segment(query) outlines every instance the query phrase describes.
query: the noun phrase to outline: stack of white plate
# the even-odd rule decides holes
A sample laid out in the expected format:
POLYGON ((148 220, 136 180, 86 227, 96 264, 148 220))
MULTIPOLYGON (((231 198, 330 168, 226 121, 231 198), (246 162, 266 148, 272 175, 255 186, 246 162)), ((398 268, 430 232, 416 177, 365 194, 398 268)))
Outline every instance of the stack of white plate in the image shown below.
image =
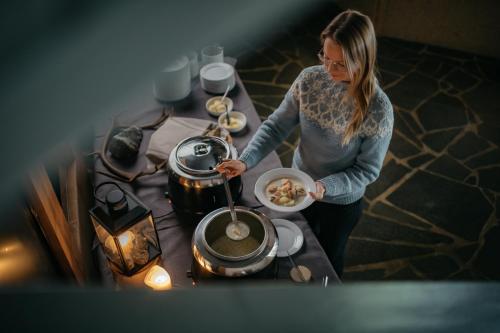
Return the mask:
POLYGON ((210 93, 217 94, 223 94, 229 85, 230 91, 235 85, 235 75, 233 66, 225 63, 220 62, 218 63, 211 63, 206 65, 201 68, 200 73, 200 80, 202 89, 210 93))

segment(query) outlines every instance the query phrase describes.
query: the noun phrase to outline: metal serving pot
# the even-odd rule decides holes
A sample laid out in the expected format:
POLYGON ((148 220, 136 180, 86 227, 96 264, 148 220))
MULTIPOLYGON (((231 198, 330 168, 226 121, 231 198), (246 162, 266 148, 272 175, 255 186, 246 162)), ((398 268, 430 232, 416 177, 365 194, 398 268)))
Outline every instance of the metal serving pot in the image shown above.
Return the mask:
POLYGON ((250 234, 246 239, 238 241, 231 240, 226 235, 226 225, 231 222, 230 210, 226 207, 215 210, 203 218, 197 226, 192 239, 192 249, 195 260, 202 268, 216 275, 231 277, 245 276, 260 271, 269 265, 276 256, 278 245, 278 240, 275 228, 270 220, 263 214, 251 208, 236 206, 235 208, 238 220, 245 222, 250 227, 250 234))
MULTIPOLYGON (((191 222, 198 222, 208 213, 218 208, 228 206, 224 188, 224 183, 220 174, 214 169, 221 159, 237 159, 237 150, 221 138, 208 136, 194 136, 181 141, 170 153, 167 167, 168 181, 168 193, 174 209, 181 220, 191 222)), ((241 177, 233 177, 229 182, 232 195, 236 201, 240 196, 242 189, 241 177)))

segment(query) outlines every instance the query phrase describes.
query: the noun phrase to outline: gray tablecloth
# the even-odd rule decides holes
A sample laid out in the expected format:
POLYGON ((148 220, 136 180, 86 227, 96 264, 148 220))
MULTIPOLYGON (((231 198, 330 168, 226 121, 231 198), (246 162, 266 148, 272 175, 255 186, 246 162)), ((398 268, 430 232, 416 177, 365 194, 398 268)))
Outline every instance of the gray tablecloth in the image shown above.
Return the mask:
MULTIPOLYGON (((154 175, 142 177, 130 184, 120 183, 124 188, 133 192, 151 208, 155 217, 162 250, 162 264, 170 274, 175 287, 187 287, 193 285, 192 280, 186 273, 192 269, 191 239, 193 228, 180 222, 172 212, 172 208, 165 196, 168 178, 163 170, 154 175)), ((317 239, 300 213, 278 213, 261 206, 254 196, 253 189, 258 176, 268 170, 282 166, 278 156, 274 151, 254 168, 242 175, 243 189, 241 201, 244 206, 254 207, 271 218, 282 218, 295 222, 304 234, 304 243, 300 251, 292 256, 297 264, 307 266, 312 272, 313 281, 320 283, 323 277, 328 276, 331 283, 340 281, 317 239)), ((234 100, 234 109, 246 114, 248 121, 247 131, 237 136, 233 136, 235 146, 240 154, 259 126, 261 121, 238 75, 236 75, 236 87, 227 95, 234 100)), ((129 112, 118 117, 120 123, 129 125, 149 123, 158 117, 163 106, 153 99, 150 91, 142 91, 142 103, 140 95, 131 97, 133 107, 142 106, 136 110, 150 110, 139 112, 129 112)), ((174 105, 173 115, 178 116, 216 120, 205 111, 205 102, 211 95, 202 90, 198 78, 192 81, 192 91, 189 97, 182 102, 174 105)), ((288 258, 277 258, 273 266, 272 279, 290 283, 289 274, 291 267, 288 258)), ((116 165, 127 171, 139 170, 146 165, 145 153, 152 131, 145 131, 140 154, 136 162, 130 165, 116 165)), ((101 249, 97 246, 98 259, 104 282, 109 285, 114 285, 115 281, 101 249)), ((99 159, 96 158, 94 186, 112 179, 100 172, 108 172, 99 159)), ((100 149, 105 133, 111 125, 111 122, 99 124, 96 128, 95 148, 100 149)), ((256 274, 245 279, 265 280, 269 278, 269 274, 263 279, 262 275, 256 274)), ((228 62, 235 61, 229 58, 228 62)))

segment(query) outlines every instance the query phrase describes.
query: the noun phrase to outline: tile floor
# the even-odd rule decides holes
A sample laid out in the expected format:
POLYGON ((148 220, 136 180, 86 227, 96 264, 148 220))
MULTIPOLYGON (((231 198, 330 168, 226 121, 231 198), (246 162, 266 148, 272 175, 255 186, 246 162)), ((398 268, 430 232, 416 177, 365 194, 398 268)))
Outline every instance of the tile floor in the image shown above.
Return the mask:
MULTIPOLYGON (((381 84, 393 103, 395 114, 395 127, 391 144, 380 178, 366 189, 364 215, 352 234, 347 247, 345 280, 438 280, 447 279, 470 280, 500 279, 500 269, 497 257, 500 251, 500 61, 453 50, 388 38, 378 38, 378 61, 381 84)), ((306 18, 303 25, 277 33, 272 41, 261 42, 259 47, 248 46, 238 54, 237 69, 263 121, 277 107, 289 87, 302 68, 317 64, 316 54, 320 46, 318 37, 321 30, 336 13, 323 11, 321 17, 306 18)), ((299 139, 299 133, 295 132, 277 150, 285 166, 289 166, 294 149, 299 139)))

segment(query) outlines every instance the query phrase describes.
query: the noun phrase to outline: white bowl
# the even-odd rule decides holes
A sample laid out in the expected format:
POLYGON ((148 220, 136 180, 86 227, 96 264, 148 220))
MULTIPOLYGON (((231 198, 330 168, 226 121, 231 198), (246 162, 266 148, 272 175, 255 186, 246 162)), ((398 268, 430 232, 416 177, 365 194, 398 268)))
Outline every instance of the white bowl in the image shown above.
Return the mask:
POLYGON ((241 131, 246 127, 247 119, 246 115, 244 113, 236 111, 229 112, 231 120, 232 127, 227 127, 226 117, 226 113, 221 114, 218 119, 218 125, 226 129, 231 133, 237 133, 241 131), (236 124, 233 125, 233 118, 236 123, 236 124))
POLYGON ((223 94, 229 85, 230 90, 234 88, 235 84, 235 76, 234 67, 228 64, 220 62, 221 63, 211 63, 206 65, 201 68, 200 73, 200 81, 202 89, 210 93, 219 94, 223 94))
POLYGON ((222 96, 216 96, 207 100, 206 105, 206 109, 209 114, 215 117, 219 116, 226 111, 232 111, 233 107, 233 102, 230 98, 226 97, 225 97, 223 103, 222 100, 222 96), (221 104, 222 108, 214 109, 218 105, 216 104, 221 104), (222 103, 226 105, 226 109, 225 110, 222 104, 222 103))
POLYGON ((273 210, 281 212, 296 212, 305 209, 315 201, 309 194, 309 192, 316 192, 316 186, 314 180, 307 174, 297 169, 289 168, 276 168, 268 171, 260 176, 257 180, 254 189, 254 193, 258 200, 265 206, 273 210), (266 190, 269 184, 274 181, 278 180, 283 178, 288 178, 302 183, 306 192, 306 195, 302 201, 293 206, 283 206, 275 204, 269 200, 266 190))

